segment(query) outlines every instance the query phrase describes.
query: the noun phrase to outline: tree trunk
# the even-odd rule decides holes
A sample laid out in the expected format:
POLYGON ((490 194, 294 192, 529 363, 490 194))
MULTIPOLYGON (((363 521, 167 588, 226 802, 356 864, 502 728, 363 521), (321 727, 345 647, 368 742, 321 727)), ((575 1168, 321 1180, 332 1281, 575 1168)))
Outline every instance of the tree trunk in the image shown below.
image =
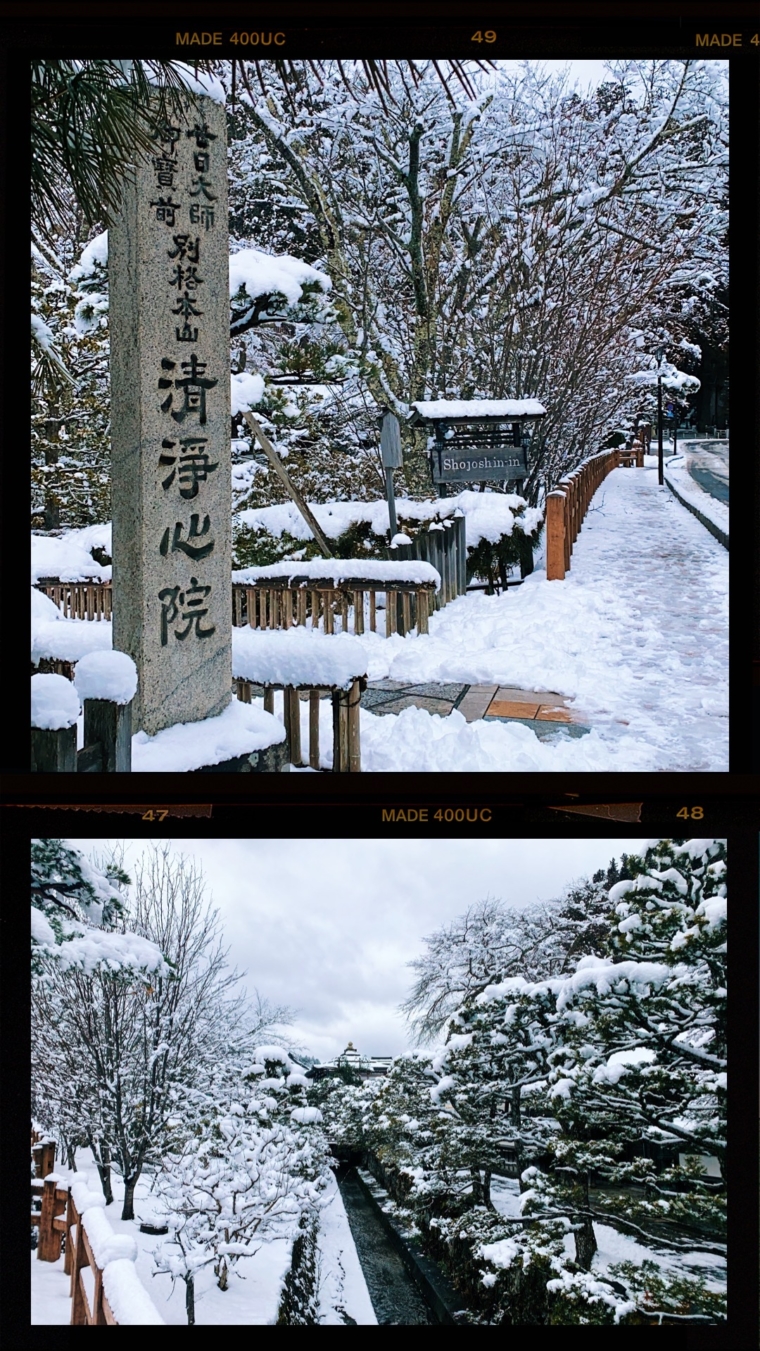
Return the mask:
MULTIPOLYGON (((597 1245, 592 1220, 586 1216, 580 1223, 580 1227, 575 1230, 574 1236, 577 1263, 584 1270, 590 1270, 592 1260, 597 1249, 597 1245)), ((589 1195, 588 1176, 587 1172, 579 1183, 583 1198, 583 1205, 587 1210, 589 1203, 589 1195)))
POLYGON ((194 1295, 194 1274, 190 1273, 185 1277, 186 1289, 186 1308, 188 1325, 195 1325, 194 1295))
POLYGON ((473 1206, 479 1206, 483 1204, 483 1187, 481 1175, 479 1169, 475 1167, 470 1168, 472 1191, 472 1198, 473 1206))
POLYGON ((99 1161, 96 1157, 96 1162, 103 1192, 106 1200, 106 1206, 113 1203, 113 1196, 111 1180, 111 1162, 110 1149, 108 1145, 103 1145, 100 1152, 101 1156, 99 1161))
POLYGON ((492 1173, 491 1169, 486 1168, 483 1172, 482 1185, 482 1203, 489 1209, 495 1209, 492 1201, 490 1193, 492 1173))
MULTIPOLYGON (((59 409, 57 404, 52 404, 50 408, 50 416, 44 424, 47 441, 44 447, 45 464, 49 466, 58 464, 60 447, 58 443, 60 423, 58 415, 59 409)), ((51 485, 46 482, 43 515, 43 529, 52 530, 60 528, 60 503, 51 485)))
POLYGON ((139 1173, 129 1177, 125 1176, 125 1189, 123 1207, 121 1218, 123 1220, 134 1220, 134 1193, 139 1173))

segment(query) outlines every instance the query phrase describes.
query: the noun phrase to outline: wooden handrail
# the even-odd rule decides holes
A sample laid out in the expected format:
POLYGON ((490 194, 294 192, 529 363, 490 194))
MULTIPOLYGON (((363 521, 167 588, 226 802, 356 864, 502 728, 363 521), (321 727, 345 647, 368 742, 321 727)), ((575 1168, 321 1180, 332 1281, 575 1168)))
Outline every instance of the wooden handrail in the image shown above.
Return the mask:
MULTIPOLYGON (((556 489, 546 496, 546 580, 563 580, 569 569, 573 545, 580 531, 594 493, 610 471, 620 466, 621 452, 612 448, 589 457, 559 483, 556 489)), ((636 458, 643 463, 643 449, 636 458)))

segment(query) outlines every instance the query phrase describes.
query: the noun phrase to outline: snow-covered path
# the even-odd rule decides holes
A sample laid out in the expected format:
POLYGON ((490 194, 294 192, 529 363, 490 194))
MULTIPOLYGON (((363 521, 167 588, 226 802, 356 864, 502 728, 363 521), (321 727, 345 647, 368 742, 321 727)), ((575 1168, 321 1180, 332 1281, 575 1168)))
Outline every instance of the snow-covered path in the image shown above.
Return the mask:
POLYGON ((368 769, 727 770, 728 553, 658 480, 655 468, 614 470, 597 491, 573 552, 571 569, 564 582, 547 582, 543 570, 535 572, 522 586, 498 597, 476 592, 457 600, 432 617, 429 636, 387 639, 365 634, 370 678, 487 683, 560 693, 571 698, 592 729, 591 735, 570 741, 562 737, 541 743, 527 726, 465 722, 456 712, 444 720, 413 708, 392 719, 362 713, 362 766, 368 769))

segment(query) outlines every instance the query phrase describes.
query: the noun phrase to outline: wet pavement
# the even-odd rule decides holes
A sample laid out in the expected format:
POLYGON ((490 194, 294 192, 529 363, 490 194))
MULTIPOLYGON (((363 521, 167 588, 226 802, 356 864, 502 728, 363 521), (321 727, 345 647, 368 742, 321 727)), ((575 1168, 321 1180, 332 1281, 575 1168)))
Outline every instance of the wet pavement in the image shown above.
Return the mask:
POLYGON ((480 719, 525 723, 542 739, 562 732, 575 737, 583 735, 590 730, 582 714, 571 707, 565 697, 555 692, 526 690, 496 685, 471 685, 464 683, 416 683, 386 679, 369 683, 361 698, 361 706, 378 715, 390 713, 397 714, 412 706, 424 709, 431 713, 446 717, 456 708, 469 723, 480 719))

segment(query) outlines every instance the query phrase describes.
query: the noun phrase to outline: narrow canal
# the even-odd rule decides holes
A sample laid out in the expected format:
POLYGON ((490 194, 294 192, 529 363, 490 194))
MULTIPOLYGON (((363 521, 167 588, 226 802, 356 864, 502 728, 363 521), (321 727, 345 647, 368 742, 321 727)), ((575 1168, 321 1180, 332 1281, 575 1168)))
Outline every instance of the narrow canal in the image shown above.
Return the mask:
POLYGON ((384 1226, 372 1207, 360 1185, 354 1169, 350 1168, 338 1174, 339 1185, 350 1227, 378 1323, 384 1325, 434 1324, 439 1321, 427 1305, 396 1251, 391 1244, 384 1226))

